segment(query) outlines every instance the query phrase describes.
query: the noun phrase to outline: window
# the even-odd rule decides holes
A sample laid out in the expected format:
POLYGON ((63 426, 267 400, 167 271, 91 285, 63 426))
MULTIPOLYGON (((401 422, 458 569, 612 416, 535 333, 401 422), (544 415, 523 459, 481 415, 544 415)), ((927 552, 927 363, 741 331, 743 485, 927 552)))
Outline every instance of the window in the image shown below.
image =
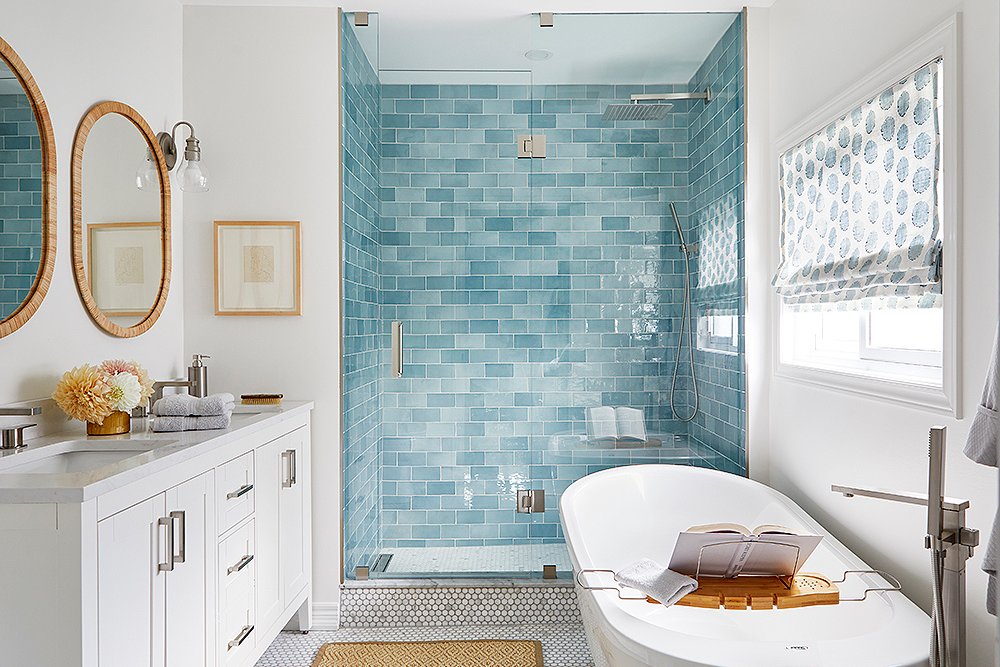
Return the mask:
POLYGON ((811 118, 811 135, 805 122, 780 145, 781 259, 773 282, 781 300, 778 312, 777 374, 936 409, 960 417, 957 372, 957 304, 959 289, 956 191, 959 176, 955 149, 946 141, 957 129, 955 56, 958 50, 954 18, 811 118))
POLYGON ((697 322, 697 347, 701 350, 734 354, 739 354, 739 318, 735 309, 724 309, 708 308, 699 315, 697 322))
POLYGON ((782 362, 815 369, 850 372, 889 381, 906 382, 931 387, 942 386, 943 312, 942 308, 908 309, 855 311, 795 312, 790 309, 782 313, 782 362))

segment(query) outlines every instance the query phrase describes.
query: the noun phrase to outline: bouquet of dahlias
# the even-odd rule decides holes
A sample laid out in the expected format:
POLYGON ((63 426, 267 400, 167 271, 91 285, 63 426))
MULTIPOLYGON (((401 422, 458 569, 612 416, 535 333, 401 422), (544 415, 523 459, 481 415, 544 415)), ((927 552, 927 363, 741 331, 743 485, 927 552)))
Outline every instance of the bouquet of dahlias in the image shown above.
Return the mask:
POLYGON ((106 360, 99 366, 82 365, 64 373, 51 397, 70 418, 92 423, 100 423, 109 415, 117 411, 128 412, 148 399, 153 391, 153 384, 145 370, 134 361, 106 360))

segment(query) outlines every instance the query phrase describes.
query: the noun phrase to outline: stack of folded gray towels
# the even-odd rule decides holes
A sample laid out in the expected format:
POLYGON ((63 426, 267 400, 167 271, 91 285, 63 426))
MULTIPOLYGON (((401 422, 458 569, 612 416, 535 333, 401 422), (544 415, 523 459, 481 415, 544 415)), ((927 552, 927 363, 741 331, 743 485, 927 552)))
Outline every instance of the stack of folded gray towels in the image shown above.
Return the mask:
POLYGON ((198 398, 185 394, 178 394, 166 396, 156 401, 152 407, 152 429, 157 432, 220 429, 229 428, 236 398, 230 393, 219 393, 202 398, 198 398))

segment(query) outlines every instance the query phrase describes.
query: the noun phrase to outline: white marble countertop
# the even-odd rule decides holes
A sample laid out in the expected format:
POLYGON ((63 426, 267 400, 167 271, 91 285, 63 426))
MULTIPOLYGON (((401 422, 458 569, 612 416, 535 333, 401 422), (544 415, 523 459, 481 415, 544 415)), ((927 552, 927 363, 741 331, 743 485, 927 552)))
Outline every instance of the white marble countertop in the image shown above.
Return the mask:
POLYGON ((314 407, 310 401, 285 401, 275 406, 237 405, 229 429, 173 432, 140 431, 116 436, 86 436, 85 425, 80 422, 69 422, 69 430, 25 441, 27 446, 14 450, 0 450, 0 503, 41 503, 82 502, 134 482, 296 416, 304 414, 314 407), (77 449, 106 452, 127 451, 135 454, 92 470, 69 473, 18 473, 17 468, 56 454, 77 449))

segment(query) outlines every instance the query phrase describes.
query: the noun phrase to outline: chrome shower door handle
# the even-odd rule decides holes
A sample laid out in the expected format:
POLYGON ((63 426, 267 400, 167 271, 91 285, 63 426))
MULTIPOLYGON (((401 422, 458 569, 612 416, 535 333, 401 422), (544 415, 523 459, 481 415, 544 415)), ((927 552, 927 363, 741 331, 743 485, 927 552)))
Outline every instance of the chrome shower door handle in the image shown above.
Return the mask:
POLYGON ((179 543, 177 553, 173 558, 174 563, 185 563, 186 539, 186 520, 184 511, 174 511, 170 513, 170 519, 177 522, 179 526, 179 543))
POLYGON ((403 359, 402 350, 402 321, 391 321, 391 377, 402 377, 402 363, 403 359))
POLYGON ((174 521, 173 517, 162 517, 157 520, 157 531, 162 526, 166 526, 166 562, 158 562, 157 566, 157 570, 161 572, 166 571, 172 571, 174 568, 174 546, 173 525, 174 521))

